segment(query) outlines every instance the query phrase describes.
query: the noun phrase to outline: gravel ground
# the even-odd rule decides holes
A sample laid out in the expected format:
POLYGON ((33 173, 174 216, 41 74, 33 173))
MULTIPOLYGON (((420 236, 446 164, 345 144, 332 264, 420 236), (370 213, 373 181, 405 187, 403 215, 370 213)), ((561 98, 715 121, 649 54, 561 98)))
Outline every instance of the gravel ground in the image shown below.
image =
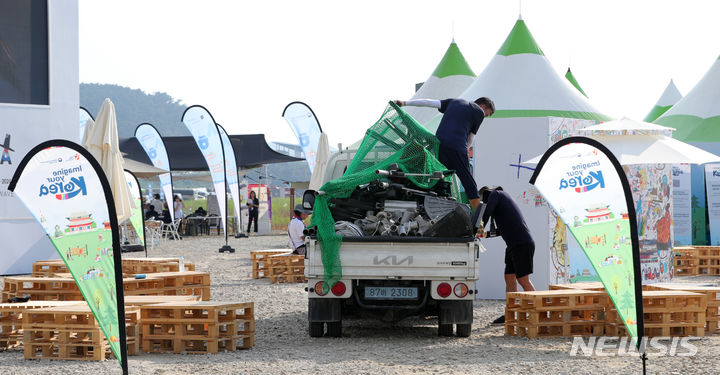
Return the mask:
MULTIPOLYGON (((353 320, 343 322, 343 338, 310 338, 307 333, 307 302, 303 284, 271 284, 268 279, 251 279, 250 250, 286 247, 287 236, 255 236, 249 239, 230 239, 230 245, 236 249, 235 253, 217 253, 224 240, 218 237, 186 238, 181 241, 170 241, 150 252, 150 256, 184 256, 186 260, 194 262, 197 270, 211 272, 211 299, 215 301, 242 302, 255 301, 256 337, 253 349, 212 355, 143 354, 129 358, 130 374, 319 374, 406 374, 417 373, 448 374, 500 373, 525 374, 642 373, 641 361, 638 357, 596 356, 570 356, 572 338, 532 339, 504 336, 503 326, 490 326, 490 322, 503 312, 504 301, 481 300, 475 301, 473 330, 470 338, 438 338, 435 319, 410 319, 393 325, 373 320, 353 320)), ((0 374, 93 374, 120 373, 118 361, 90 362, 33 360, 24 360, 22 351, 10 350, 0 353, 0 374)), ((689 357, 651 357, 648 361, 648 373, 695 374, 720 372, 720 334, 691 342, 698 347, 697 355, 689 357)), ((717 283, 720 278, 689 279, 717 283)), ((136 253, 127 256, 140 256, 136 253)))

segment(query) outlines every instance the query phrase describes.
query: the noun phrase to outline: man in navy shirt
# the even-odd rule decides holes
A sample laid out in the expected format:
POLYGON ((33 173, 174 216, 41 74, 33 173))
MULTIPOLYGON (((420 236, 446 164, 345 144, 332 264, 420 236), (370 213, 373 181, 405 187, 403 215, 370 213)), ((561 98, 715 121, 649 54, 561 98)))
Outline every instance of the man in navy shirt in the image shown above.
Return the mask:
POLYGON ((491 116, 494 112, 494 103, 488 98, 482 97, 472 102, 461 99, 446 99, 442 100, 418 99, 404 101, 396 100, 395 103, 400 106, 411 106, 434 107, 444 114, 436 132, 436 136, 440 142, 438 157, 439 161, 449 169, 454 169, 463 186, 468 199, 473 208, 477 209, 480 202, 477 187, 469 167, 468 148, 472 145, 473 139, 485 117, 491 116))
MULTIPOLYGON (((482 187, 479 193, 487 204, 482 219, 484 224, 488 224, 490 217, 494 219, 499 233, 506 244, 504 277, 506 285, 506 292, 516 292, 518 283, 522 286, 524 291, 535 291, 534 286, 530 280, 529 276, 533 271, 533 260, 535 245, 529 229, 519 208, 510 195, 502 190, 490 190, 486 187, 482 187)), ((504 323, 504 316, 498 319, 493 323, 504 323)))

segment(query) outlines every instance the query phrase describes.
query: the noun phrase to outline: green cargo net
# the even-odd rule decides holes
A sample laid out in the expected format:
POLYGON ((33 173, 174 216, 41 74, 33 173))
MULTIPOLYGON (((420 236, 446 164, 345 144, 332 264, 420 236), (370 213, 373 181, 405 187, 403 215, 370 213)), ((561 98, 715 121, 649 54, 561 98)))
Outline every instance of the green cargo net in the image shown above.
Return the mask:
MULTIPOLYGON (((321 247, 324 270, 324 286, 325 292, 342 278, 342 273, 339 254, 339 250, 343 238, 335 233, 335 221, 330 211, 331 200, 337 198, 348 198, 358 186, 382 178, 374 171, 387 168, 393 163, 397 163, 401 170, 408 173, 428 174, 448 169, 437 160, 439 142, 436 137, 421 126, 409 115, 394 103, 390 102, 380 119, 368 130, 358 150, 343 176, 337 179, 329 181, 322 186, 320 191, 325 193, 316 197, 310 226, 317 226, 317 237, 321 247)), ((408 177, 420 189, 431 189, 439 180, 424 177, 408 177)), ((458 186, 454 175, 444 179, 452 183, 452 195, 459 200, 458 186)))

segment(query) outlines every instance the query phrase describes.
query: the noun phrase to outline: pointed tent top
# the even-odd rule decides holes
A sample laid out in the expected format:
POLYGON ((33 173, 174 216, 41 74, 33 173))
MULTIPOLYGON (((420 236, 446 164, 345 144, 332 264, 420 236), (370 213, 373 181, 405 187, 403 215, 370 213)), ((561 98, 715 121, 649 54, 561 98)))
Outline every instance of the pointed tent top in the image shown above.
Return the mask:
POLYGON ((671 79, 668 85, 659 99, 651 110, 642 121, 649 122, 653 122, 666 112, 683 97, 682 95, 674 84, 673 80, 671 79))
POLYGON ((720 93, 717 89, 720 85, 720 59, 716 59, 706 73, 694 87, 681 99, 653 122, 655 123, 674 127, 677 129, 673 135, 676 139, 686 142, 720 142, 720 108, 717 104, 720 99, 720 93))
POLYGON ((507 38, 497 53, 499 55, 507 56, 526 53, 540 55, 544 56, 544 54, 536 42, 526 25, 523 19, 520 16, 507 38))
POLYGON ((451 43, 442 59, 436 68, 432 75, 439 78, 455 75, 463 75, 475 77, 476 75, 472 70, 455 42, 454 37, 451 43))
POLYGON ((576 79, 572 73, 570 68, 569 66, 566 75, 565 73, 565 78, 583 95, 587 98, 589 98, 588 96, 580 86, 576 79))

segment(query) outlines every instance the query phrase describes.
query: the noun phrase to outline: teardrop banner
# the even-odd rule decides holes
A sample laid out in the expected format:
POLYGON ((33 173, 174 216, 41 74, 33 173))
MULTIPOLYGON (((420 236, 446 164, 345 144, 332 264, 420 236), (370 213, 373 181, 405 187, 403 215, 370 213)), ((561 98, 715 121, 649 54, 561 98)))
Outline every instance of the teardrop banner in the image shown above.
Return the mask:
POLYGON ((199 105, 194 105, 187 108, 181 118, 183 123, 191 133, 205 159, 209 169, 218 201, 225 239, 226 244, 220 250, 220 252, 228 251, 232 252, 236 251, 227 244, 228 233, 227 232, 227 217, 226 170, 224 149, 219 130, 214 119, 207 109, 199 105))
POLYGON ((124 175, 133 199, 135 202, 135 208, 131 210, 130 222, 137 235, 140 243, 145 249, 146 256, 147 258, 147 250, 145 238, 144 218, 142 204, 142 193, 138 179, 130 170, 124 170, 124 175))
MULTIPOLYGON (((163 192, 170 216, 174 222, 173 197, 173 190, 172 177, 170 172, 171 168, 166 147, 162 138, 156 128, 152 124, 144 123, 138 126, 135 131, 135 136, 155 167, 169 171, 158 176, 160 180, 161 186, 163 192)), ((161 212, 163 208, 156 208, 156 211, 161 212)))
POLYGON ((307 104, 297 101, 289 103, 284 110, 282 115, 293 130, 303 151, 311 173, 313 172, 316 162, 316 156, 320 137, 322 130, 318 121, 312 109, 307 104))
MULTIPOLYGON (((636 346, 640 348, 644 331, 642 292, 642 285, 637 224, 632 195, 625 172, 610 150, 596 140, 584 137, 569 137, 554 144, 542 157, 530 181, 538 190, 567 226, 587 256, 611 299, 630 337, 635 340, 636 346)), ((643 352, 643 366, 646 359, 643 352)))
POLYGON ((217 124, 223 145, 223 149, 225 158, 227 185, 230 191, 234 204, 234 210, 236 217, 236 223, 238 235, 235 237, 246 237, 242 232, 241 202, 239 191, 239 184, 237 170, 238 170, 235 155, 234 148, 228 135, 224 128, 219 124, 217 124))
POLYGON ((121 253, 116 212, 110 186, 99 164, 82 146, 66 140, 51 140, 40 144, 28 152, 16 170, 9 187, 28 209, 45 231, 49 239, 66 265, 104 334, 112 351, 122 366, 123 372, 127 375, 127 355, 121 253))

